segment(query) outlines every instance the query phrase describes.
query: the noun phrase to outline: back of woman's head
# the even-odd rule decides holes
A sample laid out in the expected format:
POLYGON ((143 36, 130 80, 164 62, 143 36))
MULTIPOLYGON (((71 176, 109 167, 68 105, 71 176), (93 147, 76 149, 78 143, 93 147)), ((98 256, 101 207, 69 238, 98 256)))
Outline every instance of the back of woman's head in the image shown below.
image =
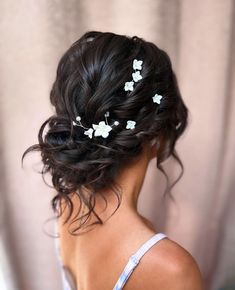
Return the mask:
MULTIPOLYGON (((154 139, 158 140, 160 145, 157 152, 156 165, 168 177, 160 164, 171 155, 180 163, 183 172, 182 164, 175 150, 176 141, 183 132, 187 124, 187 109, 181 97, 174 72, 172 70, 171 62, 166 52, 160 49, 154 44, 136 36, 132 37, 106 32, 91 31, 86 33, 69 48, 62 57, 58 65, 56 78, 50 93, 50 100, 55 109, 55 114, 43 123, 40 129, 38 137, 39 144, 33 145, 25 151, 23 158, 30 151, 37 150, 41 152, 42 161, 44 166, 42 174, 49 172, 52 177, 52 183, 57 192, 52 201, 52 205, 55 211, 57 202, 64 200, 70 207, 70 217, 73 209, 70 195, 76 193, 88 209, 87 218, 94 211, 94 207, 96 195, 109 186, 117 196, 121 197, 120 191, 116 191, 119 185, 114 182, 118 171, 142 153, 143 144, 154 139), (86 196, 79 193, 82 188, 90 189, 86 196), (98 133, 100 122, 103 122, 103 129, 98 133), (43 134, 47 125, 49 129, 43 134), (133 65, 134 59, 136 63, 135 69, 133 65), (104 136, 101 131, 105 131, 104 136)), ((102 223, 98 216, 98 222, 102 223)))

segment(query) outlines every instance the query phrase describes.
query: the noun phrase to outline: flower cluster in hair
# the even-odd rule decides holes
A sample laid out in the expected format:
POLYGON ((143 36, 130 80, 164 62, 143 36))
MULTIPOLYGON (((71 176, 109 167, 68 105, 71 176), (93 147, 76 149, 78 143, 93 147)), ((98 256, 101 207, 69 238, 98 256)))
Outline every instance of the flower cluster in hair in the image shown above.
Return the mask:
POLYGON ((144 61, 135 59, 133 61, 133 69, 135 70, 132 74, 132 80, 130 81, 125 83, 124 90, 127 91, 133 91, 134 89, 134 84, 142 79, 142 74, 141 76, 140 71, 142 70, 142 66, 143 62, 144 61))
POLYGON ((85 133, 84 134, 88 136, 91 139, 93 137, 93 133, 94 131, 94 136, 102 136, 103 138, 107 138, 109 134, 109 133, 112 129, 113 124, 114 125, 116 126, 120 124, 118 123, 120 122, 116 121, 111 125, 108 124, 107 117, 109 117, 109 111, 107 111, 104 116, 105 116, 105 121, 100 121, 99 124, 92 124, 92 128, 88 128, 82 125, 81 121, 81 117, 79 116, 76 117, 76 122, 77 120, 78 124, 77 123, 73 121, 73 125, 76 126, 80 126, 87 130, 83 132, 85 133))
MULTIPOLYGON (((81 118, 79 115, 75 118, 77 122, 73 121, 73 125, 75 126, 79 126, 85 129, 84 134, 88 136, 91 140, 93 137, 93 132, 95 137, 100 136, 106 139, 109 135, 110 130, 111 131, 113 126, 117 126, 120 124, 117 120, 111 125, 109 124, 107 119, 110 115, 109 111, 107 111, 104 115, 104 117, 105 121, 101 121, 97 124, 92 124, 92 127, 88 128, 84 126, 81 122, 81 118)), ((134 71, 132 74, 132 80, 130 81, 125 82, 124 89, 126 91, 133 91, 134 89, 134 84, 138 82, 142 79, 141 70, 142 70, 143 60, 139 60, 135 59, 134 58, 132 66, 134 71)), ((127 120, 125 129, 131 129, 131 130, 135 129, 136 123, 136 121, 132 120, 127 120)), ((156 93, 152 98, 153 102, 159 104, 160 104, 163 97, 160 95, 156 93)))

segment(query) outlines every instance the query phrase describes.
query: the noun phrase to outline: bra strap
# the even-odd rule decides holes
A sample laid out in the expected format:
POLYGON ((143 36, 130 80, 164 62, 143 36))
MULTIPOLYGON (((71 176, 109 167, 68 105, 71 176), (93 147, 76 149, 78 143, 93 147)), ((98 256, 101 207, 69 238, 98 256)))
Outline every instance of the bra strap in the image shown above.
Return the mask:
POLYGON ((114 290, 120 290, 125 284, 134 269, 138 264, 143 255, 156 243, 162 239, 168 237, 163 233, 160 233, 156 234, 141 246, 137 251, 137 252, 130 257, 127 264, 126 265, 118 280, 113 289, 114 290))

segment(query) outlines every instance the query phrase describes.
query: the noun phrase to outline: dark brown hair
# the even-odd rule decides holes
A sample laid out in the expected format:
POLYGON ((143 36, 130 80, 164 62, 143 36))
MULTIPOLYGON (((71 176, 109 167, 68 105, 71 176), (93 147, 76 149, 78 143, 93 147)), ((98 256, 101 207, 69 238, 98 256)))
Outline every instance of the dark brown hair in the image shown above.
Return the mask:
POLYGON ((175 150, 175 143, 185 129, 187 124, 188 111, 182 99, 168 54, 154 44, 136 36, 131 37, 108 32, 91 31, 86 33, 74 43, 65 53, 59 62, 56 77, 50 93, 50 100, 55 109, 55 113, 42 124, 38 134, 38 143, 29 147, 22 156, 22 162, 27 153, 33 151, 40 151, 43 165, 42 176, 49 172, 52 178, 52 183, 57 193, 52 200, 52 206, 55 212, 59 201, 65 201, 69 206, 70 210, 66 223, 73 213, 73 206, 70 195, 76 193, 82 203, 86 205, 88 211, 75 221, 80 221, 73 233, 84 226, 92 212, 97 218, 97 223, 104 223, 94 211, 96 194, 109 186, 118 197, 118 205, 113 215, 120 205, 121 194, 115 181, 116 174, 120 168, 138 156, 142 151, 142 144, 155 138, 162 141, 156 160, 156 167, 162 171, 167 179, 167 187, 165 192, 169 193, 173 185, 179 180, 183 173, 183 166, 175 150), (110 111, 109 122, 119 120, 120 125, 114 127, 107 138, 98 137, 90 139, 84 133, 84 129, 78 126, 73 126, 73 122, 79 114, 85 127, 91 127, 93 123, 98 124, 104 117, 106 111, 110 111), (181 174, 174 183, 169 186, 169 180, 161 164, 171 155, 181 165, 181 174), (136 83, 133 91, 127 93, 124 89, 125 82, 130 80, 133 71, 132 64, 134 59, 144 60, 141 72, 142 80, 136 83), (136 120, 136 126, 134 130, 128 130, 122 125, 128 120, 136 120), (159 105, 153 104, 152 98, 156 93, 160 94, 164 97, 159 105), (89 194, 83 196, 78 189, 89 188, 89 194), (48 131, 44 130, 48 125, 48 131))

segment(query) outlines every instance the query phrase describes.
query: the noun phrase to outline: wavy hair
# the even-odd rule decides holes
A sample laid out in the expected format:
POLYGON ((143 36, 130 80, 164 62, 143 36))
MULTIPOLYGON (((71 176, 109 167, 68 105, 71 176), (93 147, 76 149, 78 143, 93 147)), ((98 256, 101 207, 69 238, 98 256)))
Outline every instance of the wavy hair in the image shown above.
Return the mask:
POLYGON ((121 202, 121 192, 115 180, 118 170, 136 158, 142 151, 142 144, 155 138, 161 143, 156 160, 156 167, 166 176, 167 184, 164 194, 169 193, 172 187, 183 175, 184 167, 175 149, 176 142, 187 126, 188 111, 182 99, 168 54, 154 44, 136 36, 130 37, 109 32, 89 31, 80 37, 64 54, 59 62, 56 77, 50 92, 50 101, 55 109, 54 115, 50 117, 41 125, 38 135, 38 144, 32 145, 23 153, 22 162, 26 154, 32 151, 40 151, 43 167, 41 173, 44 178, 45 173, 50 173, 53 186, 57 192, 50 203, 58 218, 62 213, 57 211, 57 203, 63 201, 69 206, 69 213, 64 223, 68 222, 74 210, 71 194, 76 194, 87 209, 86 213, 77 218, 81 209, 72 221, 77 226, 70 232, 74 234, 84 226, 92 213, 98 220, 92 224, 103 224, 102 220, 94 210, 96 195, 108 186, 118 198, 117 207, 112 215, 116 212, 121 202), (84 129, 78 126, 72 126, 77 115, 81 116, 84 126, 88 127, 101 121, 108 110, 110 114, 109 121, 121 120, 120 123, 130 120, 136 120, 136 126, 134 130, 127 130, 121 125, 114 127, 107 138, 98 137, 91 139, 84 135, 84 129), (142 80, 136 83, 134 90, 128 93, 123 89, 125 82, 129 80, 133 69, 132 64, 134 58, 143 60, 142 80), (177 179, 170 186, 168 177, 162 166, 162 162, 171 156, 178 162, 181 168, 181 172, 177 179), (163 98, 160 105, 153 104, 152 97, 155 93, 161 94, 163 98), (81 188, 89 189, 86 194, 82 194, 81 188))

